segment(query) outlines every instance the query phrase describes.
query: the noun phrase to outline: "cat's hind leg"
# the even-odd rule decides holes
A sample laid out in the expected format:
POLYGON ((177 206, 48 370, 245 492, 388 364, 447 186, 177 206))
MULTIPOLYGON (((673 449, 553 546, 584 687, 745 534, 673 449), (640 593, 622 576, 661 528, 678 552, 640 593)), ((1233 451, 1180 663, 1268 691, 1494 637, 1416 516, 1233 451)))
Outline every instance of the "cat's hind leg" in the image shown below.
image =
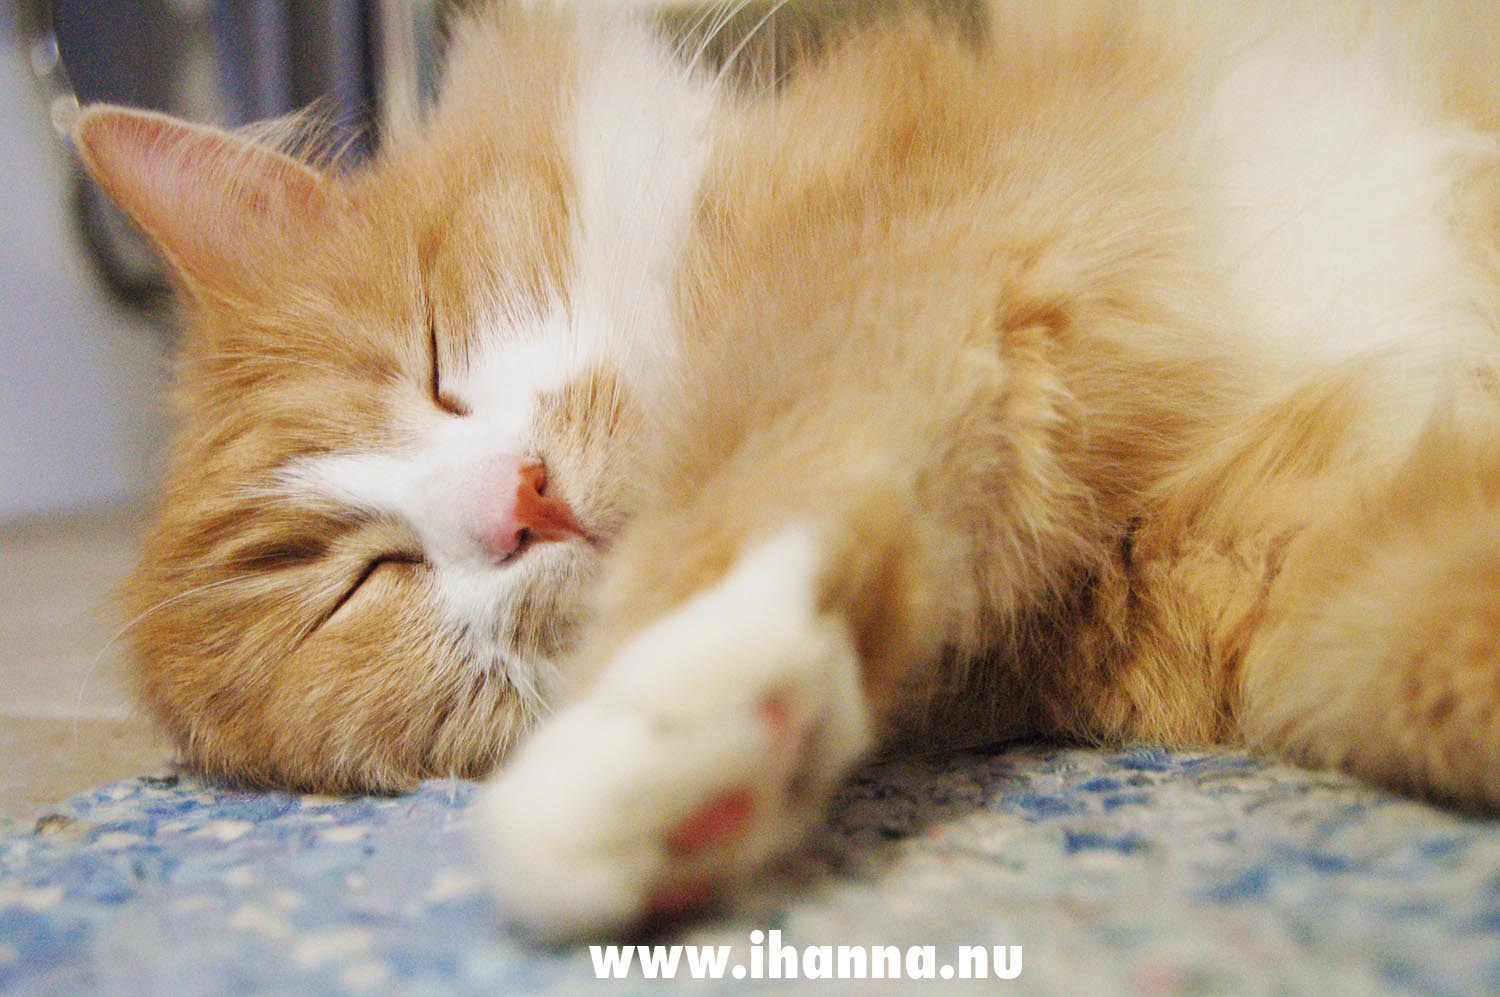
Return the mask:
POLYGON ((1252 743, 1312 764, 1339 767, 1387 786, 1469 806, 1500 807, 1500 437, 1480 419, 1463 424, 1450 418, 1429 428, 1404 466, 1382 488, 1355 491, 1347 505, 1297 541, 1272 592, 1261 634, 1251 643, 1244 664, 1240 723, 1252 743))

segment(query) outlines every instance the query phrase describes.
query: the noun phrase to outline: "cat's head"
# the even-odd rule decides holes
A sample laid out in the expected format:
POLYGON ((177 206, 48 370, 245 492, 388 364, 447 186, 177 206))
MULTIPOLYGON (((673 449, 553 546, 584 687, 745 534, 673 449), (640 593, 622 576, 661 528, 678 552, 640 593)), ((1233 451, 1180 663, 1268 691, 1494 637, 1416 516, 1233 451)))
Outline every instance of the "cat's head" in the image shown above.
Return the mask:
POLYGON ((141 695, 195 766, 239 779, 324 789, 399 788, 422 776, 482 774, 536 717, 586 614, 589 580, 630 512, 638 470, 643 385, 670 353, 672 274, 681 232, 690 225, 713 95, 643 31, 527 12, 485 15, 460 28, 439 104, 424 123, 389 138, 373 163, 346 175, 283 152, 267 141, 111 107, 84 111, 74 133, 89 170, 155 241, 181 286, 186 325, 175 382, 176 433, 157 521, 127 590, 133 667, 141 695))

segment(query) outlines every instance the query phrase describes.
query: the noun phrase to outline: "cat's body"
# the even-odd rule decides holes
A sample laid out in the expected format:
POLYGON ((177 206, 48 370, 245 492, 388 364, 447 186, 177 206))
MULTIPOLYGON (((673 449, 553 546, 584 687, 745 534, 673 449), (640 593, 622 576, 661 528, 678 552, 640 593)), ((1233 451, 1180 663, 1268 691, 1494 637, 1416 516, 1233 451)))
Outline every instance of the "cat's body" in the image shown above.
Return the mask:
POLYGON ((162 520, 138 583, 141 688, 195 764, 236 776, 324 788, 397 787, 421 775, 483 772, 550 703, 556 710, 500 774, 477 814, 500 896, 536 931, 556 935, 627 925, 731 883, 798 838, 847 767, 877 743, 1021 734, 1177 744, 1240 741, 1469 805, 1500 806, 1500 95, 1486 60, 1454 58, 1463 29, 1351 6, 1200 7, 993 4, 982 41, 911 19, 868 29, 800 68, 778 93, 744 97, 691 70, 647 27, 589 14, 484 13, 466 29, 434 120, 391 144, 372 170, 337 182, 216 134, 106 111, 83 118, 80 140, 96 171, 172 255, 198 307, 183 380, 185 431, 162 520), (155 177, 208 190, 203 218, 256 227, 231 239, 176 229, 155 177))

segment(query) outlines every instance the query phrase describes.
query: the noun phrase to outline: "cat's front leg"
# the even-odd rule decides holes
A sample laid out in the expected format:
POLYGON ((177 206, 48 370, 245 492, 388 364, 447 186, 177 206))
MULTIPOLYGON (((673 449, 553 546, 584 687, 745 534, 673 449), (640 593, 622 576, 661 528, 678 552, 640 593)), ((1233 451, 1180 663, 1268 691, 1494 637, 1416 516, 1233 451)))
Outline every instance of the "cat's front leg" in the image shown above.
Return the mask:
POLYGON ((552 940, 619 931, 697 904, 788 847, 820 818, 830 791, 872 743, 872 724, 855 637, 847 620, 818 597, 825 550, 816 529, 793 525, 744 548, 727 574, 621 644, 585 695, 555 714, 484 791, 476 812, 478 839, 496 893, 507 914, 533 937, 552 940))

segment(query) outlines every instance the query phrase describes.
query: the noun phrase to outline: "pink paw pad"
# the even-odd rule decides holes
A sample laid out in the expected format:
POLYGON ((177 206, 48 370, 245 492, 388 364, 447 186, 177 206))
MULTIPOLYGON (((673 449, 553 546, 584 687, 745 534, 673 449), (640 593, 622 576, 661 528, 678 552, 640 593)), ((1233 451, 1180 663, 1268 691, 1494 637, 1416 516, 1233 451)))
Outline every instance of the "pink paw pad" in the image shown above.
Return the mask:
POLYGON ((722 844, 738 836, 748 824, 755 810, 755 798, 748 789, 736 788, 721 793, 696 809, 673 830, 665 842, 668 851, 674 855, 685 856, 722 844))

